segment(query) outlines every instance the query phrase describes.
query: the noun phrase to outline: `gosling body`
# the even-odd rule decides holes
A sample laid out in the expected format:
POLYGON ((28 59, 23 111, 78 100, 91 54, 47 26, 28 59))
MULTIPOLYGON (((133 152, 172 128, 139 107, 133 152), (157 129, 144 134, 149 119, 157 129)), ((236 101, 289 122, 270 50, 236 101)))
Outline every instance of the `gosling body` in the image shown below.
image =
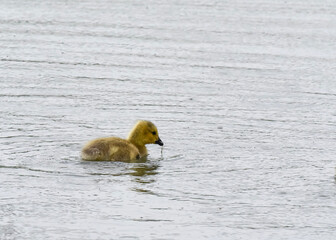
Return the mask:
POLYGON ((86 144, 82 149, 81 156, 83 160, 100 161, 116 161, 131 162, 146 156, 149 154, 145 145, 150 144, 157 144, 161 146, 164 144, 159 137, 157 128, 152 122, 148 121, 138 121, 129 134, 128 139, 123 139, 116 137, 99 138, 91 141, 86 144))

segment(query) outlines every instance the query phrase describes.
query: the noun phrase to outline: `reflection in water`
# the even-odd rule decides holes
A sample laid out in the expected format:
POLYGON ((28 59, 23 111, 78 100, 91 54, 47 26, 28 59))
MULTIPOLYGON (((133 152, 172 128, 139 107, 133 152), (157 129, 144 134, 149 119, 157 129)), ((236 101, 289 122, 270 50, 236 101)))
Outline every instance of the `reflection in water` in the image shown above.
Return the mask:
POLYGON ((141 188, 133 188, 132 190, 136 192, 143 193, 147 194, 154 195, 158 196, 158 194, 150 190, 141 188))
POLYGON ((141 176, 139 177, 150 175, 155 175, 159 172, 155 171, 159 168, 159 165, 157 164, 150 163, 148 164, 140 164, 134 167, 130 168, 130 169, 135 171, 129 174, 135 176, 141 176))
POLYGON ((154 176, 158 174, 157 168, 158 169, 160 164, 156 163, 146 162, 148 163, 141 163, 129 169, 133 171, 129 174, 133 176, 135 176, 134 181, 140 184, 140 186, 132 189, 133 190, 140 193, 144 193, 153 195, 157 195, 157 194, 150 190, 147 189, 143 189, 144 185, 153 183, 157 180, 152 176, 154 176))
MULTIPOLYGON (((129 163, 113 161, 80 161, 79 163, 83 168, 86 174, 93 175, 102 176, 106 175, 107 176, 118 176, 129 175, 137 177, 144 177, 141 179, 146 179, 145 176, 157 175, 157 170, 160 166, 158 161, 152 162, 147 160, 147 158, 142 158, 142 159, 135 161, 137 162, 129 163)), ((135 178, 142 182, 140 178, 135 178)), ((144 181, 147 182, 149 181, 144 181)))

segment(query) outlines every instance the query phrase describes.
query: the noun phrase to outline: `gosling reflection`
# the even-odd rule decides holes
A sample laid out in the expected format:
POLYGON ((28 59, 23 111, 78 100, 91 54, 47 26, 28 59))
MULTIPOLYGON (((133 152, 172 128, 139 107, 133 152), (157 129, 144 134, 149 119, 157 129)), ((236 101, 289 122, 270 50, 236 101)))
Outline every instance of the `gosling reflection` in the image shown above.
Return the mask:
POLYGON ((155 163, 156 164, 150 163, 142 163, 140 164, 139 164, 134 167, 130 168, 133 171, 129 174, 135 177, 134 178, 133 181, 137 183, 136 184, 132 190, 139 193, 144 194, 157 195, 157 193, 153 192, 150 185, 156 181, 156 177, 154 176, 158 174, 158 172, 159 164, 155 163))
POLYGON ((129 169, 131 170, 130 175, 134 176, 134 177, 133 181, 137 183, 135 187, 131 190, 141 193, 156 195, 152 190, 146 189, 144 188, 150 187, 150 184, 155 182, 156 180, 155 174, 156 175, 157 175, 159 166, 158 162, 153 163, 151 162, 146 162, 144 163, 140 163, 129 169), (148 185, 147 186, 147 187, 144 186, 148 185))
POLYGON ((157 170, 159 167, 159 165, 158 164, 148 163, 142 163, 140 164, 139 164, 134 167, 130 168, 132 171, 130 174, 130 175, 140 177, 154 175, 158 174, 157 170))

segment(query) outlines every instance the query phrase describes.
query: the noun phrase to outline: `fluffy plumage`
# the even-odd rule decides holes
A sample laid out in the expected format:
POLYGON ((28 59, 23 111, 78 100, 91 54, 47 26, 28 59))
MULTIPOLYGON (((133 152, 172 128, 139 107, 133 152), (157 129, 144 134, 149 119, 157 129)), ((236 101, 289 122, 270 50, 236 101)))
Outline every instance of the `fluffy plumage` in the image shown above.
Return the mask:
POLYGON ((130 132, 127 139, 123 139, 116 137, 99 138, 91 141, 86 144, 82 149, 81 156, 83 160, 110 161, 122 161, 127 162, 134 161, 143 157, 147 155, 147 148, 144 146, 147 144, 158 144, 162 147, 163 143, 159 137, 157 128, 152 122, 143 120, 136 123, 136 124, 130 132))

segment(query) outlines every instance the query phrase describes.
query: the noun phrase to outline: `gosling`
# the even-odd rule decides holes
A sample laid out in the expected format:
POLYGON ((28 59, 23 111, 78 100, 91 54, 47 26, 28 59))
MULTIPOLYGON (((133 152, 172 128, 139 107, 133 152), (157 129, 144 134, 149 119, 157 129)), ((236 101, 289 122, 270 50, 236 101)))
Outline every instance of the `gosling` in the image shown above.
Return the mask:
POLYGON ((82 149, 81 156, 83 160, 96 161, 116 161, 131 162, 146 156, 148 155, 146 144, 157 144, 163 147, 163 143, 160 138, 158 132, 157 128, 152 122, 148 121, 140 120, 136 124, 130 132, 127 139, 122 139, 117 137, 113 137, 101 138, 93 140, 87 143, 82 149))

